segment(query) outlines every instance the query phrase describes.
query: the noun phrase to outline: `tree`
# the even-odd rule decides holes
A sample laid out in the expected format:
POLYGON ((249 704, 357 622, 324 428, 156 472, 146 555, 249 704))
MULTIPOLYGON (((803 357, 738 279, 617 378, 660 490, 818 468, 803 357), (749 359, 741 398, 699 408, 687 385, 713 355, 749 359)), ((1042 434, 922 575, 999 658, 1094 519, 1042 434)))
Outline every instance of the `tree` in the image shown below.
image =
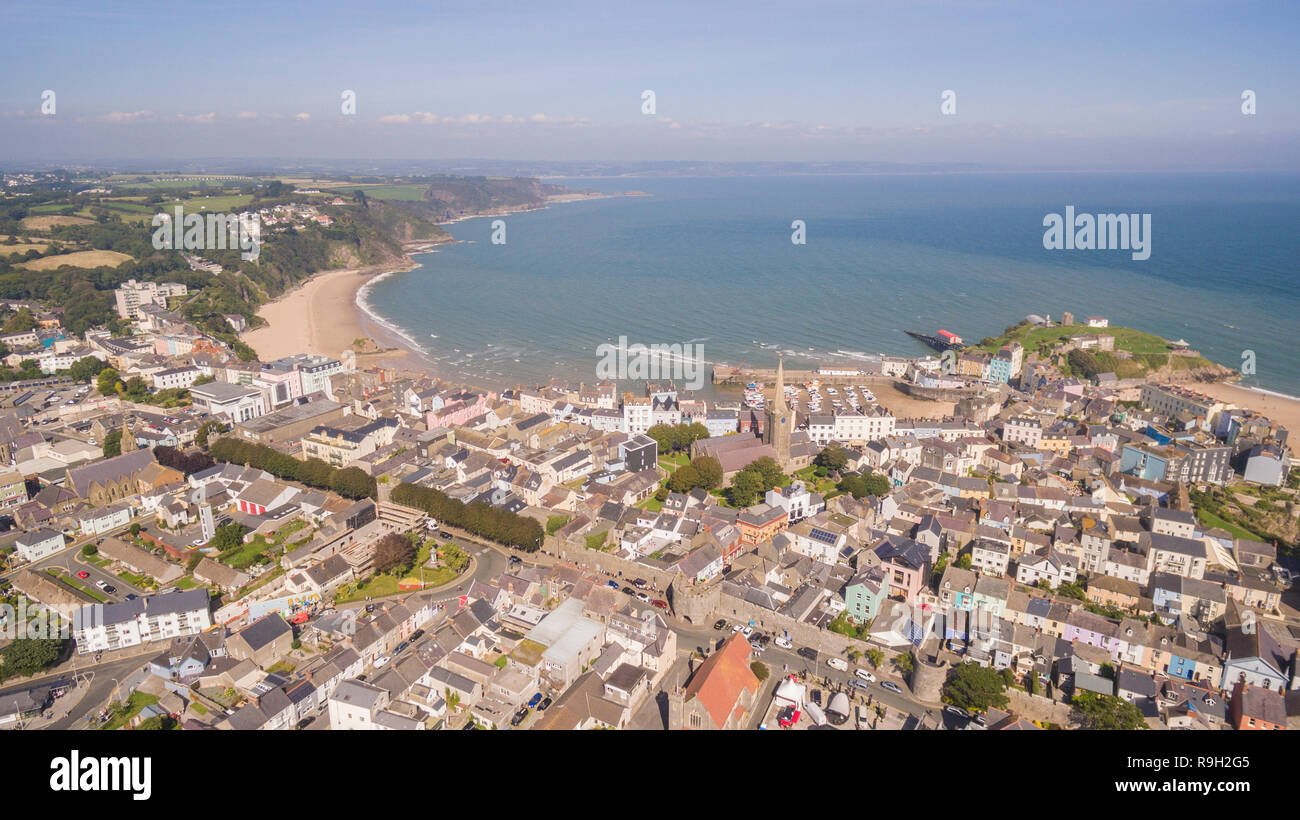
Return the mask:
POLYGON ((676 470, 668 479, 667 486, 672 492, 687 493, 699 485, 699 476, 694 467, 688 464, 676 470))
POLYGON ((108 367, 105 362, 94 356, 86 356, 74 362, 67 372, 69 378, 76 382, 88 382, 108 367))
POLYGON ((895 656, 892 660, 892 664, 902 675, 906 676, 911 674, 914 668, 914 662, 911 654, 906 651, 895 656))
POLYGON ((972 562, 971 553, 967 552, 964 552, 959 555, 956 562, 956 566, 961 569, 970 569, 972 562))
POLYGON ((691 465, 695 470, 699 480, 698 486, 711 491, 721 486, 724 474, 720 462, 712 456, 701 455, 691 460, 691 465))
POLYGON ((984 712, 991 708, 1002 708, 1009 702, 1005 692, 1007 685, 1006 678, 997 670, 970 662, 966 662, 954 667, 949 673, 943 688, 942 700, 968 710, 984 712))
POLYGON ((731 504, 738 507, 747 507, 752 505, 756 502, 758 495, 762 490, 762 479, 756 472, 746 469, 740 471, 733 477, 729 495, 731 504))
POLYGON ((96 388, 99 393, 104 396, 116 395, 121 382, 119 373, 115 369, 106 367, 98 373, 96 383, 96 388))
POLYGON ((18 638, 0 650, 0 680, 17 675, 33 675, 45 669, 58 659, 62 651, 63 643, 61 639, 18 638))
POLYGON ((208 446, 209 436, 213 433, 223 433, 227 430, 226 425, 221 422, 214 420, 208 420, 201 425, 197 431, 195 440, 198 445, 205 448, 208 446))
POLYGON ((373 498, 377 495, 376 479, 357 467, 348 467, 335 472, 330 481, 330 489, 343 496, 350 499, 373 498))
POLYGON ((1121 698, 1111 695, 1103 695, 1088 691, 1074 693, 1071 699, 1071 706, 1076 717, 1084 728, 1094 730, 1135 730, 1148 728, 1140 710, 1137 706, 1121 698))
POLYGON ((866 651, 866 655, 873 668, 879 668, 884 661, 885 657, 883 651, 877 648, 870 648, 866 651))
POLYGON ((847 466, 849 458, 847 453, 837 444, 831 444, 822 450, 815 459, 815 464, 831 471, 841 471, 847 466))
POLYGON ((400 533, 388 533, 376 543, 374 562, 376 574, 387 573, 391 571, 404 572, 410 569, 416 557, 416 548, 410 539, 400 533))
POLYGON ((890 490, 890 482, 885 476, 873 473, 852 473, 841 478, 836 487, 842 491, 850 493, 855 499, 859 499, 870 496, 876 497, 888 494, 890 490))
POLYGON ((213 538, 209 541, 209 546, 223 553, 243 546, 243 540, 246 530, 244 526, 237 522, 232 522, 216 528, 213 538))
POLYGON ((103 454, 105 458, 110 458, 121 454, 121 442, 122 430, 113 430, 105 435, 103 446, 103 454))

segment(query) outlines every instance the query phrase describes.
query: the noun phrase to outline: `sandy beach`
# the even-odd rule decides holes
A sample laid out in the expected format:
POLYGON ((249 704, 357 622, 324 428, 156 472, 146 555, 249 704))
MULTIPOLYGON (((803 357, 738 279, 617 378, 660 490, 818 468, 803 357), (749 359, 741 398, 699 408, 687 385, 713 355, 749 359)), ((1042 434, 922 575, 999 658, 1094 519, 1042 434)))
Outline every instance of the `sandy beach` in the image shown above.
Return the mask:
POLYGON ((302 352, 336 356, 353 345, 354 340, 364 336, 355 302, 357 292, 364 283, 383 270, 366 268, 331 271, 316 274, 293 290, 262 307, 257 314, 269 324, 242 334, 242 340, 256 350, 263 362, 302 352))
MULTIPOLYGON (((1238 407, 1252 409, 1283 425, 1294 436, 1300 429, 1300 400, 1256 391, 1229 383, 1198 384, 1188 388, 1222 401, 1229 402, 1238 407)), ((1293 454, 1300 452, 1293 439, 1289 446, 1293 454)))

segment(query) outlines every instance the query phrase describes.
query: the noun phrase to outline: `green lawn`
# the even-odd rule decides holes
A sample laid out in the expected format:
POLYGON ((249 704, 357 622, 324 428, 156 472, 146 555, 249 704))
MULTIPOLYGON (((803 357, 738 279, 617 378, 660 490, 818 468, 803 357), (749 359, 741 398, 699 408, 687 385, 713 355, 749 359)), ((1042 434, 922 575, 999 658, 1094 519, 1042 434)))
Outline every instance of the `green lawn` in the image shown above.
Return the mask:
POLYGON ((1207 510, 1197 509, 1196 514, 1199 521, 1204 525, 1211 528, 1216 527, 1222 528, 1236 537, 1259 541, 1268 541, 1268 538, 1232 523, 1207 510))
POLYGON ((158 702, 159 697, 135 691, 131 693, 125 705, 113 707, 113 714, 110 720, 100 728, 104 730, 115 730, 127 725, 131 719, 139 713, 144 707, 158 702))

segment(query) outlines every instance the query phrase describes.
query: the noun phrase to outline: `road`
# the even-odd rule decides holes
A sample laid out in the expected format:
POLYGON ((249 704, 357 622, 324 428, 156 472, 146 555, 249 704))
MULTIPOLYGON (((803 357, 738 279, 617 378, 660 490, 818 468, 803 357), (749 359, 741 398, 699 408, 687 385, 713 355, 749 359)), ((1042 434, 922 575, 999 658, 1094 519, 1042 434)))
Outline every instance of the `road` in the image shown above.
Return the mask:
MULTIPOLYGON (((0 574, 0 581, 6 581, 21 568, 39 572, 52 568, 60 568, 75 577, 78 572, 85 571, 89 577, 77 580, 93 588, 97 580, 115 587, 115 593, 109 594, 97 589, 98 593, 112 602, 120 602, 127 594, 144 595, 144 591, 113 574, 92 564, 82 562, 81 550, 87 543, 94 543, 104 538, 127 532, 133 523, 144 523, 154 518, 154 513, 141 513, 123 526, 107 532, 74 540, 59 552, 0 574)), ((89 604, 100 603, 82 591, 57 579, 50 579, 89 604)))

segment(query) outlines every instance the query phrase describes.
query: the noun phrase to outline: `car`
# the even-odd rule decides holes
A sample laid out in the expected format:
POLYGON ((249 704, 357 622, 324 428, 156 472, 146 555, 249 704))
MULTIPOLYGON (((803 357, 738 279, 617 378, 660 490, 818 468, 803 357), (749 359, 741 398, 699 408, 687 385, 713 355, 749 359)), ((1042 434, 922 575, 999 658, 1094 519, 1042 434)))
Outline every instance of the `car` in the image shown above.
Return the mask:
POLYGON ((530 711, 526 708, 521 708, 512 718, 509 724, 513 727, 518 727, 527 717, 530 711))
POLYGON ((376 659, 373 664, 374 668, 378 669, 383 667, 389 663, 391 659, 388 655, 383 655, 376 659))
POLYGON ((444 540, 450 540, 454 537, 451 532, 444 531, 439 532, 439 537, 444 540))
POLYGON ((867 708, 860 704, 855 707, 856 715, 856 723, 858 729, 870 729, 870 724, 869 713, 867 708))
POLYGON ((840 671, 848 671, 848 664, 844 659, 836 657, 827 658, 826 665, 831 668, 840 671))
POLYGON ((855 678, 848 681, 849 685, 855 688, 863 690, 867 690, 869 688, 869 684, 864 681, 855 678))
POLYGON ((966 711, 966 710, 954 705, 948 705, 944 707, 944 711, 950 714, 963 718, 969 718, 970 716, 966 711))
POLYGON ((883 681, 879 683, 881 687, 897 694, 902 694, 902 689, 891 681, 883 681))
POLYGON ((818 658, 818 653, 814 648, 808 647, 802 647, 797 650, 797 654, 806 659, 815 662, 818 658))
POLYGON ((527 705, 529 709, 534 708, 540 703, 543 698, 542 692, 536 692, 529 701, 527 705))
POLYGON ((649 603, 651 600, 647 594, 643 592, 639 592, 634 596, 644 603, 649 603))
POLYGON ((625 594, 633 597, 636 593, 631 587, 625 586, 620 590, 625 594))
POLYGON ((139 597, 134 594, 127 594, 124 599, 126 601, 131 601, 135 600, 139 597))
POLYGON ((720 631, 725 629, 727 625, 726 619, 720 619, 715 622, 713 626, 714 630, 720 631))
POLYGON ((478 726, 472 720, 462 727, 462 730, 477 730, 478 726))
POLYGON ((732 629, 733 633, 739 633, 743 631, 746 627, 742 624, 735 624, 732 629))
POLYGON ((874 682, 876 679, 874 675, 869 671, 861 668, 854 669, 855 676, 860 679, 869 682, 874 682))
POLYGON ((822 703, 821 689, 813 689, 811 692, 811 698, 812 702, 820 707, 822 703))
POLYGON ((546 697, 536 707, 539 712, 543 712, 552 705, 553 702, 551 697, 546 697))
POLYGON ((607 581, 607 586, 612 589, 617 590, 621 587, 616 580, 612 580, 607 581))
POLYGON ((202 546, 208 542, 204 538, 199 538, 190 542, 190 547, 198 547, 202 546))
POLYGON ((788 650, 793 648, 792 642, 785 638, 777 636, 774 640, 775 645, 783 649, 787 649, 788 650))
POLYGON ((754 630, 752 626, 743 626, 741 630, 743 635, 748 638, 754 634, 754 630))
POLYGON ((106 581, 102 580, 98 580, 95 582, 95 586, 102 590, 106 590, 108 585, 106 581))
POLYGON ((986 716, 982 713, 977 713, 973 719, 975 723, 982 726, 986 725, 986 716))
POLYGON ((764 647, 761 643, 750 641, 751 653, 754 655, 760 655, 764 652, 764 647))
POLYGON ((409 647, 409 642, 403 641, 394 649, 394 655, 399 654, 407 648, 409 647))
POLYGON ((410 641, 413 642, 424 636, 425 633, 423 629, 417 629, 412 633, 410 637, 410 641))
POLYGON ((632 585, 638 589, 644 590, 648 587, 648 583, 642 578, 637 578, 632 581, 632 585))
POLYGON ((661 599, 658 599, 651 601, 652 605, 653 606, 660 609, 667 610, 669 606, 667 601, 661 599))
POLYGON ((314 721, 315 717, 306 717, 296 723, 295 729, 299 730, 303 729, 314 721))
POLYGON ((116 588, 111 585, 105 584, 102 588, 105 593, 112 594, 116 593, 116 588))
POLYGON ((83 570, 76 573, 77 577, 81 579, 89 579, 89 572, 83 570))

